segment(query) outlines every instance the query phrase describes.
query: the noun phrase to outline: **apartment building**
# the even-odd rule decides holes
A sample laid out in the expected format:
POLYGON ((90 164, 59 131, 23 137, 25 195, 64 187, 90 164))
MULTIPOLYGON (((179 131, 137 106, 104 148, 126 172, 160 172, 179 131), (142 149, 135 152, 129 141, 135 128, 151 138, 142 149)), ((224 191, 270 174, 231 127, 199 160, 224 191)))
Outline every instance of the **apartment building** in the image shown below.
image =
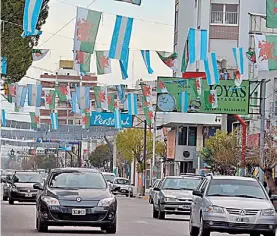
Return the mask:
MULTIPOLYGON (((97 76, 95 74, 83 76, 81 81, 80 76, 78 76, 76 71, 73 70, 73 61, 67 61, 61 60, 59 64, 59 70, 54 74, 45 73, 39 77, 42 85, 43 91, 46 89, 53 88, 57 85, 63 85, 70 86, 71 91, 75 91, 75 87, 82 85, 83 86, 87 86, 91 87, 90 93, 90 97, 94 102, 94 96, 93 87, 97 85, 97 76)), ((58 118, 59 124, 66 124, 70 125, 75 124, 81 124, 81 115, 73 113, 71 105, 68 101, 62 102, 57 99, 56 104, 56 110, 58 114, 58 118)), ((46 123, 51 124, 50 115, 50 110, 45 108, 43 103, 40 109, 40 123, 46 123)))
MULTIPOLYGON (((222 76, 228 75, 232 75, 234 69, 236 69, 235 61, 233 57, 232 48, 237 47, 243 47, 245 52, 249 49, 249 13, 253 12, 258 13, 265 13, 265 0, 175 0, 175 16, 174 39, 174 51, 182 56, 189 28, 199 28, 208 30, 209 46, 209 51, 217 53, 218 65, 222 76)), ((174 171, 176 175, 182 172, 186 172, 191 169, 203 168, 203 164, 199 157, 199 151, 203 146, 206 138, 214 133, 221 125, 221 115, 199 114, 174 114, 174 118, 170 117, 171 120, 176 120, 171 122, 172 129, 176 130, 176 145, 174 171)), ((204 65, 200 63, 199 70, 204 72, 204 65)), ((195 67, 189 67, 189 71, 196 71, 195 67)), ((245 68, 248 68, 248 61, 245 59, 245 68)), ((182 73, 176 73, 175 76, 182 77, 182 73)), ((167 114, 161 114, 160 117, 166 118, 167 114)))

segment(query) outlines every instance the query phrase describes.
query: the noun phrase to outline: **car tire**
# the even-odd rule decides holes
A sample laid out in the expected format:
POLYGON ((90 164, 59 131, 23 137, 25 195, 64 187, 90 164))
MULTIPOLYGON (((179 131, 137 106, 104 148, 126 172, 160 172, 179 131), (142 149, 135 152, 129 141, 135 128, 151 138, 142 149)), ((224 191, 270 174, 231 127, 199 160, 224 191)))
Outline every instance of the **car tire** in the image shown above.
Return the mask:
POLYGON ((8 197, 7 196, 3 196, 3 201, 7 201, 8 199, 8 197))
POLYGON ((165 212, 164 212, 160 210, 160 206, 159 205, 158 218, 158 219, 162 219, 161 220, 165 219, 165 212))
POLYGON ((9 204, 12 205, 14 204, 14 200, 11 198, 9 198, 9 204))
POLYGON ((132 192, 130 195, 130 198, 133 198, 134 196, 132 192))
POLYGON ((48 226, 42 222, 41 221, 38 216, 36 219, 36 227, 38 232, 47 232, 48 230, 48 226))
MULTIPOLYGON (((268 232, 262 234, 265 236, 275 236, 275 231, 271 231, 273 232, 268 232)), ((252 234, 250 235, 252 236, 252 234)), ((258 234, 257 233, 257 235, 258 235, 258 234)))
POLYGON ((153 204, 153 201, 151 197, 149 197, 149 204, 153 204))
POLYGON ((158 218, 158 212, 155 208, 153 203, 153 205, 153 218, 158 218))
POLYGON ((110 224, 103 228, 106 232, 108 234, 116 234, 117 228, 117 223, 116 216, 114 222, 110 224))
POLYGON ((200 221, 200 225, 199 234, 197 235, 202 236, 210 236, 210 232, 211 234, 210 230, 205 227, 204 222, 202 217, 201 215, 200 221))

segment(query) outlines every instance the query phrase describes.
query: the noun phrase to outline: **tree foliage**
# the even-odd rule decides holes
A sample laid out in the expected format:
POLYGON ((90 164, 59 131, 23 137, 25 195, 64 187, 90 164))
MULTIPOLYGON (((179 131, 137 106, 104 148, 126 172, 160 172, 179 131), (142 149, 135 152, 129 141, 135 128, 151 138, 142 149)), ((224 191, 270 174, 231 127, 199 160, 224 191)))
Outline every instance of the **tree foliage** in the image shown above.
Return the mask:
POLYGON ((205 162, 212 167, 213 170, 218 171, 222 174, 230 174, 230 170, 234 170, 239 165, 241 158, 241 148, 238 143, 238 139, 237 132, 233 132, 229 134, 225 131, 217 130, 214 136, 209 137, 206 142, 205 146, 201 152, 201 156, 204 161, 205 162))
POLYGON ((89 160, 91 165, 97 168, 104 168, 110 162, 112 157, 112 153, 111 153, 109 148, 107 144, 104 144, 97 147, 96 148, 89 156, 89 160))
MULTIPOLYGON (((142 162, 144 147, 144 130, 140 129, 126 129, 118 134, 116 139, 117 149, 120 154, 124 159, 125 160, 130 162, 131 163, 135 159, 138 163, 138 172, 142 171, 142 162)), ((147 131, 146 140, 147 145, 146 146, 146 160, 148 160, 152 158, 153 152, 153 136, 151 132, 152 131, 147 131)), ((156 156, 161 156, 163 155, 165 150, 165 146, 163 142, 157 141, 156 144, 156 156)))
MULTIPOLYGON (((2 52, 1 55, 7 57, 7 73, 6 77, 9 82, 18 82, 26 73, 28 69, 32 63, 32 56, 31 52, 32 48, 38 44, 39 36, 22 38, 21 35, 23 31, 22 24, 23 26, 23 16, 25 1, 19 0, 6 0, 1 2, 1 8, 2 20, 5 21, 3 29, 1 33, 1 48, 2 52)), ((48 16, 48 5, 49 0, 44 0, 43 3, 38 23, 36 28, 41 30, 41 26, 45 23, 48 16)))

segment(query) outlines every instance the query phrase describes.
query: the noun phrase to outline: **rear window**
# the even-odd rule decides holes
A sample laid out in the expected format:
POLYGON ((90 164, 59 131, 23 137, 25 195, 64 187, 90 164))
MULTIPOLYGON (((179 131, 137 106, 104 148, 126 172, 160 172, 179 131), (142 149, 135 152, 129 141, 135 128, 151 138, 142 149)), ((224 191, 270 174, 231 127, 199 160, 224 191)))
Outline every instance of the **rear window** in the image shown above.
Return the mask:
POLYGON ((212 179, 210 185, 208 189, 207 196, 218 196, 239 197, 245 197, 254 198, 267 199, 267 197, 264 191, 260 185, 257 181, 238 180, 228 179, 212 179))
POLYGON ((115 179, 115 184, 129 185, 130 182, 128 181, 130 180, 124 179, 115 179))
POLYGON ((184 190, 192 190, 196 189, 199 184, 201 180, 202 179, 190 178, 166 178, 164 181, 163 185, 163 189, 184 190))

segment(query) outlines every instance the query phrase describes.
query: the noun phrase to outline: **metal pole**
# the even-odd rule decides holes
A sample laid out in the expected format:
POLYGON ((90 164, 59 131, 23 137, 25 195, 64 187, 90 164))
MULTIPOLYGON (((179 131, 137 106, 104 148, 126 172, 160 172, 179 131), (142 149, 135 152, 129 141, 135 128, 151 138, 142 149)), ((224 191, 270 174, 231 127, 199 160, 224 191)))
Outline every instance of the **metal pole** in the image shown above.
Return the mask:
POLYGON ((265 135, 265 108, 266 90, 266 82, 264 78, 261 82, 260 93, 260 131, 260 166, 259 177, 261 182, 263 181, 263 177, 262 168, 264 164, 264 149, 265 139, 264 141, 265 135))
POLYGON ((143 196, 145 196, 146 184, 146 153, 147 137, 147 122, 145 119, 144 124, 144 144, 143 159, 143 178, 144 176, 143 181, 144 179, 143 184, 143 196))
POLYGON ((155 167, 155 163, 156 149, 156 119, 154 120, 153 131, 153 150, 152 163, 151 168, 152 168, 150 172, 150 181, 152 187, 153 184, 153 172, 155 167))

